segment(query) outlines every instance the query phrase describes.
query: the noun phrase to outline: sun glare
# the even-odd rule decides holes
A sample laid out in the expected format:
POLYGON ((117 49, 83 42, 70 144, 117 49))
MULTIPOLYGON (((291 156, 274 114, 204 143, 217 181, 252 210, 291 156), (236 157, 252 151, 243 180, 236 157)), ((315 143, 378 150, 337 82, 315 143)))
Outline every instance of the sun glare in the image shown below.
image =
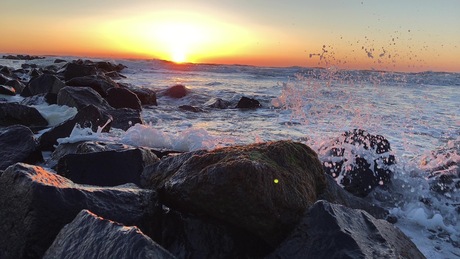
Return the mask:
POLYGON ((171 56, 171 61, 172 61, 176 63, 183 63, 187 61, 186 55, 184 50, 178 49, 174 50, 173 49, 171 56))

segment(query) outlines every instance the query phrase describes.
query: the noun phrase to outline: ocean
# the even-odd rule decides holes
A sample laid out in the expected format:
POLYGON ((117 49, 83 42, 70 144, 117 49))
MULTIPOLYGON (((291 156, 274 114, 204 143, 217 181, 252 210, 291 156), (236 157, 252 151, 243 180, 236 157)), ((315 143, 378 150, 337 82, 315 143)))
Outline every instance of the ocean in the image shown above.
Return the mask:
MULTIPOLYGON (((389 140, 396 162, 391 187, 375 192, 365 198, 386 208, 399 219, 396 226, 409 236, 427 258, 449 258, 460 257, 460 187, 437 192, 432 188, 433 174, 451 174, 460 179, 460 74, 439 72, 404 73, 369 70, 343 70, 333 67, 327 69, 295 67, 277 68, 236 65, 194 64, 178 64, 157 60, 112 60, 127 66, 121 73, 127 77, 118 82, 160 91, 177 84, 186 85, 190 94, 180 99, 157 95, 158 106, 143 106, 142 116, 145 124, 132 126, 128 131, 113 130, 109 133, 90 132, 86 129, 75 128, 70 137, 59 141, 65 142, 87 139, 113 140, 124 143, 178 151, 209 149, 225 146, 288 139, 305 143, 317 151, 321 159, 325 159, 322 148, 344 132, 355 129, 362 129, 374 135, 381 135, 389 140), (235 109, 236 104, 243 96, 258 100, 262 107, 257 109, 235 109), (211 108, 207 106, 220 98, 230 104, 228 109, 211 108), (179 109, 182 104, 196 107, 198 112, 179 109)), ((35 106, 53 126, 76 114, 76 109, 54 105, 39 104, 35 106)), ((22 61, 0 59, 0 64, 18 68, 25 62, 44 66, 51 65, 57 57, 48 57, 42 60, 22 61)), ((9 101, 20 101, 20 97, 0 96, 9 101)), ((71 61, 70 57, 59 57, 71 61)))

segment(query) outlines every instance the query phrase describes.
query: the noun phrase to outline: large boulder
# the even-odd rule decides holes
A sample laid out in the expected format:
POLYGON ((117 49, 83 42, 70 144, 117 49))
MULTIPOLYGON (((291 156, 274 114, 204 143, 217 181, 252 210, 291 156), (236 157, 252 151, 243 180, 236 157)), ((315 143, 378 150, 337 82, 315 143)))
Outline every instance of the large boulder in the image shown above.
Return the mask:
POLYGON ((136 124, 142 124, 144 123, 142 119, 141 112, 140 110, 136 110, 127 108, 122 108, 118 109, 114 109, 106 110, 113 118, 112 127, 115 128, 121 129, 125 131, 136 124))
POLYGON ((154 259, 159 258, 175 258, 171 254, 152 240, 136 227, 125 226, 116 222, 102 218, 87 210, 82 210, 71 223, 67 224, 59 233, 51 246, 46 252, 43 258, 65 258, 69 259, 92 258, 96 257, 101 258, 140 258, 138 259, 150 258, 154 259))
POLYGON ((273 247, 283 240, 299 221, 307 208, 315 202, 319 194, 324 191, 326 184, 325 176, 320 163, 315 152, 305 145, 288 141, 280 141, 244 146, 237 146, 218 149, 209 152, 199 151, 162 159, 160 162, 146 168, 143 173, 141 183, 144 187, 155 189, 159 191, 162 202, 173 209, 211 216, 238 227, 242 228, 260 238, 273 247))
POLYGON ((133 88, 127 88, 131 91, 138 97, 142 105, 155 105, 156 107, 157 103, 156 92, 150 89, 146 88, 137 88, 131 87, 133 88))
POLYGON ((38 128, 42 128, 48 126, 48 121, 39 113, 37 109, 27 106, 16 103, 10 103, 0 102, 0 126, 8 126, 18 124, 38 129, 38 128))
POLYGON ((14 88, 16 93, 19 94, 21 93, 26 86, 22 82, 17 79, 13 79, 5 82, 4 85, 9 86, 14 88))
POLYGON ((26 87, 27 90, 22 92, 22 96, 26 97, 31 95, 46 94, 50 94, 57 95, 60 89, 61 89, 66 86, 65 85, 60 79, 53 75, 49 74, 43 74, 39 76, 34 78, 30 81, 26 87))
POLYGON ((393 174, 393 170, 392 165, 395 164, 395 158, 391 153, 391 149, 389 141, 381 135, 373 135, 363 130, 357 129, 344 133, 338 138, 322 147, 319 151, 325 172, 335 178, 340 179, 340 183, 344 189, 357 196, 363 197, 368 195, 376 186, 384 186, 390 182, 393 174))
POLYGON ((132 186, 106 187, 85 186, 76 184, 67 179, 41 167, 18 163, 7 168, 0 177, 0 241, 0 258, 41 258, 64 225, 70 223, 82 209, 87 209, 104 218, 119 222, 128 226, 138 226, 145 234, 152 233, 154 221, 150 221, 154 216, 157 210, 156 200, 154 191, 142 189, 132 186))
POLYGON ((412 241, 401 231, 389 223, 383 220, 376 219, 364 211, 352 209, 341 205, 331 204, 325 201, 317 201, 310 209, 302 221, 290 235, 268 258, 370 258, 425 258, 412 241))
POLYGON ((111 71, 119 72, 123 70, 126 66, 122 64, 117 64, 107 61, 97 61, 99 62, 94 62, 95 67, 99 70, 105 72, 113 72, 111 71))
POLYGON ((176 98, 180 98, 185 97, 188 93, 189 91, 190 90, 183 85, 179 84, 171 87, 170 87, 163 92, 163 94, 169 97, 176 98))
POLYGON ((129 90, 124 88, 112 88, 107 91, 107 95, 106 99, 110 105, 111 106, 115 108, 128 108, 138 110, 142 110, 141 102, 136 94, 129 90))
POLYGON ((52 151, 57 144, 57 139, 62 138, 68 137, 71 133, 76 124, 80 125, 82 127, 90 127, 95 133, 99 130, 103 132, 108 132, 111 127, 112 116, 93 105, 89 105, 79 110, 77 114, 72 118, 60 124, 55 126, 51 129, 45 132, 41 135, 39 140, 41 150, 47 150, 52 151))
POLYGON ((254 99, 242 96, 241 98, 236 106, 236 108, 247 109, 251 109, 260 108, 261 106, 260 102, 254 99))
POLYGON ((12 126, 0 129, 0 170, 4 170, 9 166, 19 162, 34 163, 39 162, 44 160, 41 153, 38 149, 38 144, 36 139, 32 131, 28 128, 24 126, 20 125, 14 125, 12 126))
POLYGON ((69 154, 61 158, 58 163, 56 170, 59 174, 71 180, 76 183, 103 186, 114 186, 129 183, 133 183, 139 186, 140 180, 140 175, 145 167, 159 161, 159 160, 150 150, 141 148, 131 148, 123 150, 111 150, 107 151, 73 154, 69 154))
POLYGON ((65 81, 68 81, 72 79, 77 77, 81 77, 95 75, 97 74, 97 71, 95 67, 91 65, 79 64, 75 62, 73 62, 67 64, 64 73, 64 77, 65 81))
POLYGON ((108 90, 112 88, 119 88, 118 84, 108 77, 100 75, 94 75, 92 76, 76 77, 66 82, 67 87, 68 86, 89 87, 93 89, 97 92, 103 97, 106 97, 107 95, 108 90))
POLYGON ((66 105, 71 107, 75 107, 79 110, 83 108, 88 105, 93 105, 103 110, 108 109, 112 109, 105 99, 103 99, 101 95, 90 87, 76 87, 66 86, 60 90, 57 96, 57 105, 66 105))

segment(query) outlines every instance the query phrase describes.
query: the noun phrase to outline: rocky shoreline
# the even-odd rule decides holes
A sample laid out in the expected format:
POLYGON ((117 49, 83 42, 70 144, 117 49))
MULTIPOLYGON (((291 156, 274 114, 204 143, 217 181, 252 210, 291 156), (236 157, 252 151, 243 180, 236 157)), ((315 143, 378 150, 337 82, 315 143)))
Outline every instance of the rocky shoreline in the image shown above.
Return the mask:
MULTIPOLYGON (((113 128, 125 130, 137 123, 143 123, 140 113, 144 105, 157 105, 156 94, 179 98, 187 95, 187 87, 179 85, 160 92, 117 83, 117 79, 121 78, 124 65, 86 60, 56 60, 54 65, 42 68, 27 64, 17 71, 0 65, 0 93, 10 95, 20 94, 25 99, 20 103, 0 102, 0 156, 0 233, 0 258, 234 258, 424 258, 412 241, 393 225, 395 219, 385 210, 363 199, 372 189, 384 187, 391 179, 391 166, 396 160, 389 155, 390 145, 386 139, 358 130, 346 133, 322 150, 334 157, 334 161, 321 161, 316 153, 305 144, 289 141, 279 141, 181 153, 107 142, 87 141, 59 144, 57 140, 69 136, 76 124, 97 131, 109 131, 113 128), (53 127, 30 105, 38 101, 75 107, 79 112, 67 121, 53 127), (370 159, 355 157, 353 171, 344 166, 351 161, 340 147, 348 144, 360 146, 370 159), (53 151, 51 158, 44 162, 42 151, 53 151), (343 188, 336 183, 336 177, 341 177, 343 188), (50 128, 37 138, 36 132, 50 128)), ((236 107, 244 109, 261 107, 257 100, 242 99, 236 107)), ((221 99, 215 108, 228 108, 227 104, 221 99)))

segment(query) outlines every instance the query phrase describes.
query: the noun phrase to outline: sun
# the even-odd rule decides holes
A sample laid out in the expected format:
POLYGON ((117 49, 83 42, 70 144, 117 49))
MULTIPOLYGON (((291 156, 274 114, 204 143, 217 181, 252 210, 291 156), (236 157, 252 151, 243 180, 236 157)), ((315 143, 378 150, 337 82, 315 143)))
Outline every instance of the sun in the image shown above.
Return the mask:
POLYGON ((171 55, 171 61, 175 62, 176 63, 183 63, 187 61, 187 59, 185 51, 182 49, 173 49, 171 55))

